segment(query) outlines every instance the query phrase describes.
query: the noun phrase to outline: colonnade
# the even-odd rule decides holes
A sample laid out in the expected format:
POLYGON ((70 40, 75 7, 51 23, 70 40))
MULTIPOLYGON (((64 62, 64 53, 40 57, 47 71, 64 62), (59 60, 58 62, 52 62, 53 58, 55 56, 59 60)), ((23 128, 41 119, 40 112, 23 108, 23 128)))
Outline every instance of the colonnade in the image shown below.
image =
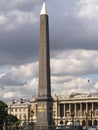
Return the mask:
POLYGON ((71 103, 63 104, 62 103, 58 105, 59 111, 59 115, 57 116, 64 116, 62 117, 71 116, 74 112, 74 116, 76 117, 80 117, 81 115, 81 117, 86 115, 87 112, 89 117, 90 116, 90 112, 94 112, 92 113, 93 115, 91 116, 97 116, 97 112, 96 114, 98 108, 97 103, 73 103, 75 104, 71 103))
POLYGON ((57 103, 56 107, 57 106, 54 117, 56 124, 59 124, 61 119, 62 121, 63 119, 64 124, 66 121, 71 121, 73 117, 75 121, 79 121, 81 125, 83 121, 86 121, 86 118, 91 121, 92 121, 92 122, 96 120, 97 122, 98 118, 98 103, 96 102, 72 102, 70 101, 65 103, 65 102, 58 101, 55 103, 57 103))

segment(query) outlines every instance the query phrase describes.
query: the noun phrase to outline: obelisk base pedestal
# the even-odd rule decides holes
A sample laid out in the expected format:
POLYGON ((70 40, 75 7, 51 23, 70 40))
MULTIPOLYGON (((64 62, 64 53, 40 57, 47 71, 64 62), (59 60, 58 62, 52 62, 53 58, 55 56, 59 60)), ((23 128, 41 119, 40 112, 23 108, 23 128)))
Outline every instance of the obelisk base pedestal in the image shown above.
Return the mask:
POLYGON ((53 125, 48 125, 47 121, 46 123, 44 122, 39 122, 41 123, 36 122, 34 128, 34 130, 55 130, 55 126, 53 125))
POLYGON ((51 96, 50 98, 45 97, 41 98, 43 97, 38 97, 37 102, 37 122, 35 123, 34 130, 54 130, 54 126, 55 127, 53 123, 53 121, 52 114, 53 116, 52 112, 53 108, 52 109, 53 104, 53 100, 51 96))
POLYGON ((42 122, 38 123, 39 122, 35 123, 34 130, 50 130, 48 125, 49 124, 44 122, 40 123, 42 122))

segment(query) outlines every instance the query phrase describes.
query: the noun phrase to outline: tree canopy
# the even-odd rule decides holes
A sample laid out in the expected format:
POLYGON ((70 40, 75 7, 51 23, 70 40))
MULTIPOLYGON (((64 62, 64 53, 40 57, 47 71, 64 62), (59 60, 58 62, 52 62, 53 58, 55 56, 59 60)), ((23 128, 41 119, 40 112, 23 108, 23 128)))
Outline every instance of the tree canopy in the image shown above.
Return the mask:
POLYGON ((3 101, 0 100, 0 130, 1 130, 1 129, 4 124, 5 121, 6 123, 6 120, 9 125, 13 124, 13 125, 18 122, 18 118, 15 116, 7 113, 8 109, 7 103, 6 105, 3 101))
POLYGON ((6 119, 7 115, 7 109, 6 111, 7 106, 4 102, 0 100, 0 130, 3 130, 3 125, 6 119))
POLYGON ((0 100, 0 124, 1 126, 4 122, 5 118, 7 115, 7 111, 5 109, 7 106, 4 102, 0 100))

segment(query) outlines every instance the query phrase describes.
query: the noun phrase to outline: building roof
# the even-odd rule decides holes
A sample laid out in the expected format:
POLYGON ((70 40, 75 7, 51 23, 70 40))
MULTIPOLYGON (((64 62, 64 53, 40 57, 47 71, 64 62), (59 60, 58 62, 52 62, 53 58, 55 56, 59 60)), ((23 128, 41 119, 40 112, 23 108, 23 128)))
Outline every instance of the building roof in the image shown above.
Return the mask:
POLYGON ((29 100, 21 99, 19 100, 13 100, 11 104, 9 105, 14 106, 26 106, 30 105, 30 104, 29 100))

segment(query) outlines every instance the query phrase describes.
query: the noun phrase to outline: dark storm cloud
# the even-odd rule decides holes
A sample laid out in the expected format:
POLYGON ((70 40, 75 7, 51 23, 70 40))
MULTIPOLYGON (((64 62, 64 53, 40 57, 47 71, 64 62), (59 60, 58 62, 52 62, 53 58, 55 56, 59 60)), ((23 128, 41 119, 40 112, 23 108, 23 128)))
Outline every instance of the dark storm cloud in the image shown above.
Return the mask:
POLYGON ((0 86, 7 86, 5 85, 10 86, 21 86, 27 83, 25 82, 23 82, 19 79, 11 74, 7 74, 3 76, 0 78, 0 86))
MULTIPOLYGON (((9 4, 6 0, 1 0, 0 3, 0 55, 0 65, 6 65, 4 64, 13 65, 19 65, 29 63, 38 58, 39 42, 39 18, 40 12, 42 5, 43 0, 27 0, 9 0, 9 4)), ((97 46, 98 39, 97 35, 98 31, 96 27, 98 26, 97 18, 96 18, 91 17, 90 19, 84 16, 82 17, 81 18, 79 13, 84 5, 79 4, 80 0, 69 0, 55 1, 49 0, 51 1, 46 1, 47 6, 49 15, 50 29, 50 43, 51 51, 61 50, 68 49, 98 49, 98 44, 97 46)), ((94 13, 96 17, 98 13, 94 13)))
POLYGON ((6 11, 9 11, 17 9, 17 10, 26 11, 35 11, 35 7, 37 9, 40 5, 41 7, 41 5, 43 1, 44 0, 39 0, 38 2, 35 0, 27 0, 29 1, 25 0, 9 0, 7 3, 7 0, 0 0, 0 11, 2 11, 6 13, 6 11))
POLYGON ((30 62, 34 60, 36 60, 36 52, 38 55, 38 36, 36 34, 36 30, 38 30, 38 28, 32 27, 28 25, 29 26, 24 26, 17 30, 12 31, 8 33, 5 33, 5 31, 2 35, 1 33, 0 41, 3 41, 0 44, 0 50, 1 48, 0 54, 0 58, 1 56, 0 61, 1 61, 0 64, 10 64, 8 65, 14 64, 18 65, 20 64, 24 64, 28 62, 30 62))
POLYGON ((13 65, 17 65, 24 64, 30 62, 37 59, 35 58, 38 57, 38 53, 39 35, 39 23, 38 25, 39 19, 39 14, 40 8, 38 7, 42 5, 42 1, 41 0, 38 2, 30 0, 29 1, 23 0, 10 0, 8 5, 7 1, 6 3, 6 0, 1 0, 0 3, 1 10, 0 11, 1 17, 0 22, 1 20, 0 28, 1 26, 0 33, 0 65, 6 65, 4 64, 13 65))
POLYGON ((98 21, 97 16, 98 12, 97 8, 95 11, 97 12, 95 12, 92 10, 93 13, 91 14, 96 16, 92 17, 94 16, 87 16, 90 15, 85 13, 91 9, 86 10, 84 13, 85 16, 81 17, 79 13, 82 9, 82 8, 86 7, 87 9, 87 5, 81 5, 79 9, 79 1, 75 0, 76 1, 70 0, 71 1, 66 1, 59 4, 61 5, 57 5, 58 11, 54 8, 49 10, 52 15, 50 15, 50 32, 51 48, 60 50, 58 49, 89 49, 91 50, 96 49, 97 51, 98 47, 98 40, 97 33, 98 35, 98 30, 96 29, 98 25, 98 21))

